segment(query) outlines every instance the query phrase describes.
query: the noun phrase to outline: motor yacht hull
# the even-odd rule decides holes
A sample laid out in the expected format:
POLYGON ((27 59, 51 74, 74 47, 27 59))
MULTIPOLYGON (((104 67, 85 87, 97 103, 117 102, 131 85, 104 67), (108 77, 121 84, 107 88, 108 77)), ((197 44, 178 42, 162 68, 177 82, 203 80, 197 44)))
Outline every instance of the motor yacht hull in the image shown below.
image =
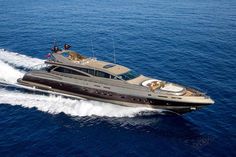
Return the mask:
MULTIPOLYGON (((94 82, 87 82, 85 87, 80 84, 75 82, 73 83, 67 81, 63 81, 63 76, 59 79, 55 79, 48 77, 44 77, 42 75, 30 74, 32 75, 27 75, 21 79, 18 79, 18 83, 22 85, 31 87, 47 91, 53 91, 55 92, 73 96, 73 98, 77 97, 78 99, 82 98, 110 103, 131 107, 147 107, 151 108, 164 110, 172 112, 179 114, 183 114, 195 110, 199 109, 212 103, 208 102, 188 102, 168 100, 165 98, 157 98, 138 95, 135 95, 135 93, 139 93, 139 91, 127 92, 122 92, 118 90, 111 90, 112 86, 105 86, 92 83, 94 82)), ((123 90, 126 91, 125 87, 123 90)))

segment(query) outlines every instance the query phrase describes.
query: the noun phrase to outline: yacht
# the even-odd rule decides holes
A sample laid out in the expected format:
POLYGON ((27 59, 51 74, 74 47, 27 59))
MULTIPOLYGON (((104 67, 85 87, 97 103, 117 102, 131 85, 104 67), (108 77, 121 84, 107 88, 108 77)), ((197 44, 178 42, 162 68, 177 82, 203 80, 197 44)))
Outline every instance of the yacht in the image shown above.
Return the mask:
POLYGON ((196 110, 214 103, 214 101, 203 93, 195 89, 158 79, 148 77, 137 73, 129 68, 118 64, 102 61, 92 57, 88 58, 80 54, 69 49, 71 47, 66 43, 62 51, 58 47, 54 46, 50 55, 43 66, 37 67, 26 73, 23 77, 18 79, 18 84, 43 90, 69 95, 74 97, 111 103, 124 106, 135 107, 146 107, 181 114, 196 110))

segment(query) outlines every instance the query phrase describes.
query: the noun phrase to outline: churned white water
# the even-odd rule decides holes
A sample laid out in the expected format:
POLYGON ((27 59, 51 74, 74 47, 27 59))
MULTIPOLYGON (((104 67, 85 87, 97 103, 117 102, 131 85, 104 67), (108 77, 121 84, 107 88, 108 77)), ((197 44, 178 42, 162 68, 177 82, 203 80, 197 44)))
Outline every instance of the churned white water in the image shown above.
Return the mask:
POLYGON ((5 81, 11 83, 16 83, 16 80, 24 75, 24 72, 22 72, 7 64, 0 60, 0 81, 5 81))
POLYGON ((63 98, 59 96, 49 95, 51 96, 33 94, 23 93, 22 93, 15 91, 8 91, 4 89, 0 89, 0 103, 7 104, 16 105, 20 105, 27 108, 32 108, 34 107, 41 111, 47 112, 53 114, 63 113, 74 116, 90 116, 94 115, 98 116, 117 117, 132 117, 143 111, 153 110, 154 109, 141 108, 137 108, 125 107, 101 102, 85 100, 74 100, 66 98, 63 98))
POLYGON ((9 64, 12 65, 28 68, 30 68, 37 65, 45 63, 44 62, 44 60, 36 58, 34 58, 24 55, 14 52, 10 52, 3 49, 0 49, 0 60, 9 64))
MULTIPOLYGON (((74 116, 92 116, 90 115, 113 117, 132 117, 144 111, 158 111, 153 109, 142 107, 133 108, 131 107, 127 107, 106 103, 94 101, 84 100, 75 100, 59 96, 51 95, 48 96, 46 95, 23 93, 19 91, 11 91, 4 89, 0 88, 0 104, 20 105, 27 108, 32 108, 34 107, 41 111, 46 112, 53 114, 63 113, 74 116)), ((10 83, 16 83, 16 80, 24 75, 25 71, 20 71, 13 66, 29 67, 39 64, 43 63, 44 61, 40 59, 30 57, 16 53, 3 50, 0 50, 0 80, 10 83)))

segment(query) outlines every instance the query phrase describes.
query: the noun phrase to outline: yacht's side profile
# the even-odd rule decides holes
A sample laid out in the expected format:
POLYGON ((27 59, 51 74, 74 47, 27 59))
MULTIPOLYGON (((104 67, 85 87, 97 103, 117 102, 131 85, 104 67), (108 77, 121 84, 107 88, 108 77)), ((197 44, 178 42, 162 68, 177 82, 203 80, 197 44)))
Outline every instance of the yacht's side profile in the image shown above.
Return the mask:
POLYGON ((70 46, 65 44, 64 50, 60 50, 55 46, 49 59, 45 62, 45 66, 28 72, 23 77, 18 79, 19 84, 45 90, 53 91, 61 93, 93 100, 112 103, 127 106, 134 107, 141 106, 165 110, 181 114, 202 108, 203 107, 215 103, 212 99, 204 94, 194 89, 173 83, 148 77, 138 74, 132 70, 124 66, 108 62, 100 61, 94 58, 87 58, 73 51, 69 50, 70 46))

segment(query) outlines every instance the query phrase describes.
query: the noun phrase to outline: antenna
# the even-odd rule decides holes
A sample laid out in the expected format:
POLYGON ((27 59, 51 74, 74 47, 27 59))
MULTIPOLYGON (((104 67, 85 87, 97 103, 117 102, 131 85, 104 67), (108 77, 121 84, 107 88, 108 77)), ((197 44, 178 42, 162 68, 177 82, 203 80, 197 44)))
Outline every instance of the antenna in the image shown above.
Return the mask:
POLYGON ((56 39, 54 39, 53 46, 57 46, 57 42, 56 39))
MULTIPOLYGON (((95 58, 95 55, 93 47, 93 42, 91 38, 91 47, 93 55, 93 58, 95 58)), ((93 74, 95 77, 95 66, 93 69, 93 74)))
POLYGON ((93 55, 93 59, 95 56, 93 46, 93 42, 91 38, 91 48, 93 55))
POLYGON ((113 48, 113 62, 116 63, 116 54, 115 50, 114 39, 112 35, 113 48))
POLYGON ((59 51, 59 48, 57 46, 57 42, 55 38, 53 42, 53 48, 52 46, 51 50, 53 53, 59 51))

